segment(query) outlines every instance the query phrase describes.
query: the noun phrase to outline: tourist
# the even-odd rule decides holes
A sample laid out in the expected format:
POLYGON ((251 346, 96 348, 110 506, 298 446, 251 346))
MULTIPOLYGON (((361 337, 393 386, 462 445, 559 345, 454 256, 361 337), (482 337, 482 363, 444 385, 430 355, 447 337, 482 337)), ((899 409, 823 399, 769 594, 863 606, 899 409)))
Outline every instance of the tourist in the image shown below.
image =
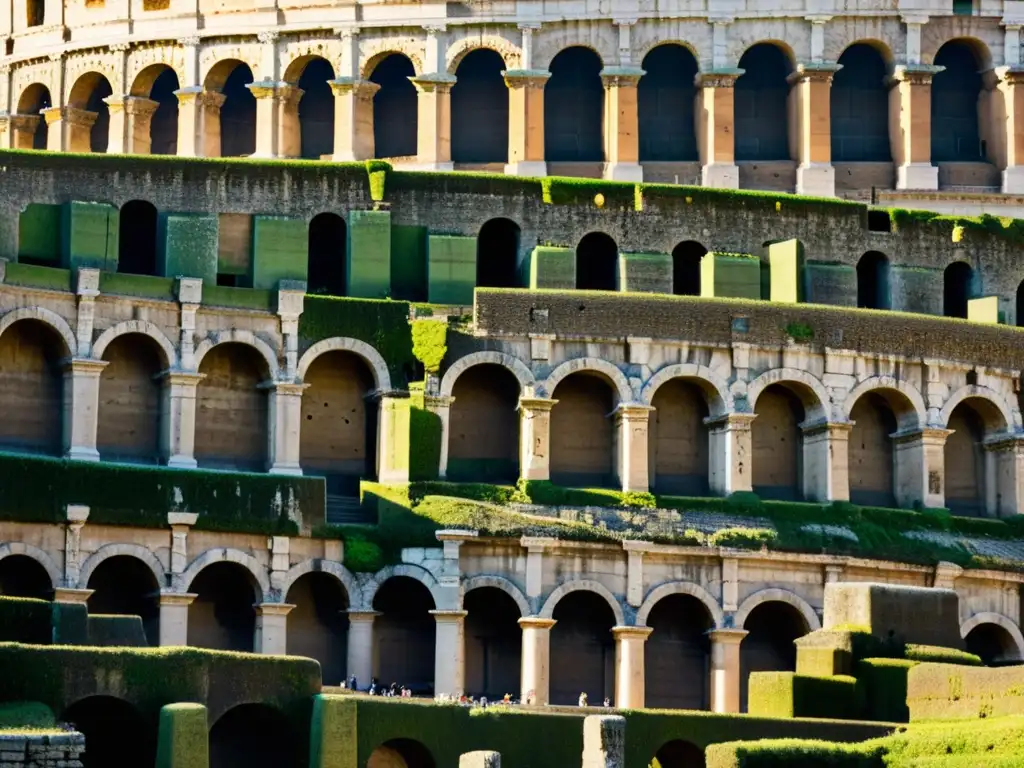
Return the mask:
POLYGON ((356 675, 352 674, 349 679, 348 684, 348 688, 354 691, 358 691, 357 680, 356 675))
POLYGON ((603 702, 603 706, 606 708, 610 708, 611 704, 609 697, 605 697, 603 702))
POLYGON ((588 697, 586 692, 581 692, 578 702, 578 706, 582 708, 588 706, 588 697))

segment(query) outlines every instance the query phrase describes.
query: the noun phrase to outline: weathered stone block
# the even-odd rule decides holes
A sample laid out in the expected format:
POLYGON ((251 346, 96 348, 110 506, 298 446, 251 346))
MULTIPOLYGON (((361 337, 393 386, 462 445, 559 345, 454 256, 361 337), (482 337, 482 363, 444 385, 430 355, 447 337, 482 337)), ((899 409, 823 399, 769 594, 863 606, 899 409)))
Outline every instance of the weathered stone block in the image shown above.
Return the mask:
POLYGON ((477 244, 475 238, 430 235, 428 239, 427 253, 428 299, 431 303, 463 305, 472 304, 476 277, 477 244))
POLYGON ((960 634, 958 595, 953 590, 865 583, 833 583, 826 585, 824 605, 824 628, 861 627, 880 638, 892 638, 903 642, 962 649, 964 644, 960 634))
POLYGON ((537 246, 531 253, 528 259, 528 286, 532 289, 550 289, 554 290, 575 288, 576 274, 575 251, 569 248, 546 246, 537 246))
POLYGON ((363 298, 384 298, 391 293, 391 214, 387 211, 350 211, 347 230, 348 244, 346 279, 348 296, 363 298))
POLYGON ((725 297, 751 299, 761 299, 761 260, 755 256, 744 254, 709 253, 701 260, 701 295, 705 297, 725 297))
POLYGON ((199 279, 207 286, 216 286, 218 266, 219 230, 218 216, 212 215, 186 214, 159 214, 157 228, 157 260, 159 273, 166 277, 187 277, 199 279))
POLYGON ((460 755, 459 768, 500 768, 501 764, 501 757, 500 753, 493 751, 475 751, 460 755))
POLYGON ((620 291, 672 294, 673 290, 673 264, 671 255, 660 253, 621 253, 618 262, 618 287, 620 291))
POLYGON ((583 745, 582 768, 622 768, 625 764, 624 754, 625 750, 625 718, 621 716, 603 716, 593 715, 585 717, 583 728, 583 745))
POLYGON ((305 281, 307 277, 308 259, 308 227, 303 219, 279 216, 255 216, 253 223, 252 288, 270 290, 277 289, 280 281, 287 280, 305 281))
POLYGON ((799 240, 792 239, 769 244, 767 250, 770 272, 770 300, 774 302, 797 303, 803 300, 802 274, 803 270, 803 247, 799 240))

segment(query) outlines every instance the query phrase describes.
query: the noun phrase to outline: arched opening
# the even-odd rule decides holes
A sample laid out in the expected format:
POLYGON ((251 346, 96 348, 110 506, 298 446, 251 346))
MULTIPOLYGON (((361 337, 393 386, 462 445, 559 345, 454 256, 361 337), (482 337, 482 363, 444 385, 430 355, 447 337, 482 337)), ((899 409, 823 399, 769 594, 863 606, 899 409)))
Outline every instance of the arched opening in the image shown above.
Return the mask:
POLYGON ((504 218, 496 218, 488 221, 480 228, 477 244, 477 274, 476 285, 480 287, 515 287, 519 286, 518 273, 518 258, 521 232, 519 227, 514 221, 504 218))
POLYGON ((980 102, 983 88, 981 72, 982 64, 969 42, 964 40, 953 40, 943 45, 935 55, 934 64, 945 68, 933 76, 931 88, 931 162, 980 162, 986 158, 986 148, 982 140, 979 122, 980 102))
POLYGON ((652 49, 644 58, 641 67, 646 74, 639 80, 637 94, 638 106, 639 162, 670 162, 693 161, 698 159, 694 112, 696 93, 695 78, 698 72, 698 63, 689 49, 677 44, 662 44, 652 49))
POLYGON ((456 72, 457 81, 451 91, 451 156, 454 163, 505 163, 508 156, 508 135, 509 117, 508 90, 501 73, 506 69, 502 56, 493 50, 481 48, 468 52, 458 66, 456 72))
POLYGON ((789 87, 786 80, 792 69, 788 56, 780 47, 772 43, 757 43, 744 53, 738 65, 745 73, 735 81, 735 157, 737 161, 773 161, 790 159, 788 137, 788 113, 787 102, 789 87))
POLYGON ((757 417, 752 424, 752 478, 753 490, 764 499, 798 500, 803 497, 802 484, 803 461, 801 424, 805 418, 805 410, 800 398, 791 390, 782 384, 773 384, 762 391, 756 402, 755 412, 757 417))
POLYGON ((1006 666, 1020 663, 1020 652, 1011 634, 1002 626, 992 623, 984 623, 976 626, 968 633, 965 639, 968 652, 979 656, 986 666, 1006 666))
POLYGON ((602 64, 600 57, 591 49, 575 45, 555 55, 550 65, 551 76, 544 90, 545 157, 548 162, 600 162, 604 160, 602 128, 604 107, 604 90, 600 75, 602 64))
POLYGON ((1016 293, 1015 310, 1015 325, 1018 327, 1024 327, 1024 280, 1018 286, 1016 293))
POLYGON ((651 763, 651 768, 705 768, 706 764, 703 751, 691 742, 677 739, 668 742, 659 749, 651 763))
POLYGON ((298 118, 301 140, 301 158, 317 160, 324 156, 332 156, 334 148, 335 99, 329 84, 335 77, 334 69, 328 61, 323 58, 314 56, 306 64, 298 81, 298 87, 303 93, 298 104, 298 118))
POLYGON ((457 378, 452 393, 455 402, 451 405, 449 432, 448 478, 457 481, 496 482, 514 482, 519 475, 519 415, 517 411, 520 392, 519 382, 509 370, 497 364, 480 364, 469 368, 457 378))
POLYGON ((968 314, 968 302, 971 296, 974 273, 972 267, 964 262, 958 261, 951 264, 945 269, 943 279, 943 313, 946 317, 967 318, 968 314))
POLYGON ((169 67, 165 67, 156 78, 148 97, 158 105, 151 118, 150 127, 150 153, 156 155, 177 155, 178 99, 175 93, 181 87, 176 72, 169 67))
POLYGON ((895 482, 895 453, 891 436, 899 430, 898 418, 890 402, 898 397, 893 392, 886 393, 889 397, 878 392, 869 392, 859 398, 850 412, 850 418, 853 422, 848 444, 848 457, 850 493, 850 502, 869 506, 896 507, 895 482))
POLYGON ((346 612, 349 606, 349 600, 344 587, 336 577, 327 573, 315 571, 302 576, 294 582, 287 592, 285 602, 295 606, 287 615, 287 654, 314 658, 321 664, 322 676, 325 685, 337 685, 344 681, 346 672, 348 620, 346 612))
POLYGON ((552 396, 557 402, 551 412, 550 467, 551 480, 558 484, 570 486, 611 486, 614 478, 613 451, 614 442, 612 413, 617 403, 616 395, 610 383, 600 374, 581 372, 568 376, 558 384, 552 396))
POLYGON ((359 497, 359 483, 362 478, 371 478, 375 475, 377 405, 369 399, 375 388, 373 374, 364 360, 353 352, 331 351, 319 356, 311 363, 304 377, 305 389, 302 396, 302 427, 300 431, 300 463, 305 473, 326 476, 328 494, 353 497, 359 497))
POLYGON ((9 450, 57 455, 62 451, 63 382, 62 361, 69 353, 60 335, 45 323, 33 320, 22 320, 12 324, 0 336, 0 402, 5 403, 4 416, 0 421, 0 445, 9 450))
POLYGON ((335 213, 325 212, 314 216, 309 225, 308 252, 308 271, 307 276, 309 293, 342 296, 346 296, 347 246, 347 234, 345 220, 335 213))
POLYGON ((142 334, 130 333, 116 337, 103 352, 103 359, 109 363, 100 373, 100 393, 97 432, 97 447, 103 460, 158 463, 160 456, 160 432, 162 403, 161 385, 157 377, 167 366, 161 349, 152 339, 142 334))
POLYGON ((220 109, 220 156, 225 157, 249 156, 255 152, 256 142, 256 101, 250 89, 246 87, 254 81, 253 73, 248 65, 238 60, 231 59, 219 62, 211 69, 206 79, 206 89, 219 91, 225 99, 220 109))
POLYGON ((86 737, 86 750, 81 757, 83 768, 108 768, 115 765, 145 766, 154 764, 156 759, 156 724, 143 716, 135 706, 123 700, 109 696, 97 695, 82 699, 68 707, 61 715, 60 720, 69 723, 86 737))
POLYGON ((262 601, 261 591, 253 575, 242 565, 227 561, 213 563, 202 569, 193 580, 187 591, 198 595, 189 606, 187 637, 189 646, 224 650, 251 652, 254 646, 255 616, 254 605, 262 601))
POLYGON ((514 600, 506 593, 494 587, 481 587, 465 593, 463 608, 468 612, 465 621, 465 691, 474 696, 485 696, 492 701, 500 700, 506 693, 516 697, 520 686, 522 632, 518 625, 520 611, 514 600))
POLYGON ((88 599, 89 614, 107 614, 137 616, 141 617, 148 644, 152 646, 159 646, 159 591, 162 585, 157 581, 149 567, 139 559, 128 555, 117 555, 106 559, 98 565, 89 578, 87 588, 95 591, 88 599))
POLYGON ((268 395, 261 386, 269 377, 266 361, 254 348, 242 343, 216 344, 202 359, 198 372, 206 376, 197 387, 197 414, 195 432, 195 457, 201 467, 260 471, 266 468, 268 441, 268 395))
POLYGON ((408 157, 417 155, 417 123, 418 109, 416 88, 408 78, 416 76, 412 62, 404 54, 392 53, 378 62, 368 79, 380 86, 373 98, 373 117, 375 152, 376 158, 408 157))
POLYGON ((11 597, 31 598, 48 600, 52 597, 54 586, 46 569, 37 560, 25 555, 10 555, 0 559, 0 595, 11 597))
POLYGON ((375 657, 375 676, 380 684, 387 686, 394 682, 411 689, 416 695, 432 695, 434 691, 435 621, 429 611, 435 609, 434 599, 427 587, 419 581, 410 577, 396 576, 384 581, 373 599, 373 609, 380 613, 374 623, 374 640, 377 647, 375 657))
POLYGON ((123 273, 154 276, 158 274, 157 261, 157 210, 153 204, 143 200, 133 200, 124 204, 120 210, 119 223, 119 239, 118 243, 119 255, 117 271, 123 273))
POLYGON ((227 711, 211 727, 209 737, 210 768, 303 768, 303 757, 299 735, 290 719, 276 708, 267 705, 250 703, 237 706, 227 711))
POLYGON ((875 251, 871 251, 864 254, 858 262, 857 267, 857 306, 861 308, 882 309, 886 310, 891 309, 890 288, 890 276, 889 261, 885 254, 875 251))
POLYGON ((842 68, 834 74, 830 91, 831 127, 831 156, 833 162, 892 162, 889 134, 889 108, 886 64, 880 52, 868 43, 857 43, 845 49, 838 61, 842 68))
POLYGON ((47 146, 48 130, 44 117, 40 114, 42 110, 52 107, 52 101, 49 89, 40 84, 36 83, 29 86, 23 91, 18 103, 17 112, 21 115, 28 115, 38 118, 32 138, 31 149, 45 150, 47 146))
POLYGON ((576 269, 576 289, 583 290, 617 291, 618 287, 618 247, 614 240, 604 232, 591 232, 583 237, 577 246, 575 263, 576 269))
POLYGON ((109 109, 104 99, 112 95, 112 88, 106 77, 96 72, 88 72, 78 78, 69 92, 68 106, 94 114, 95 120, 90 130, 90 137, 88 150, 83 146, 73 146, 66 148, 72 151, 105 152, 108 146, 109 134, 109 109))
POLYGON ((25 0, 26 4, 26 26, 31 28, 44 25, 45 19, 45 0, 25 0))
POLYGON ((674 594, 661 599, 650 612, 646 625, 653 629, 645 647, 645 678, 646 706, 658 708, 703 710, 709 707, 710 644, 706 634, 715 624, 706 606, 694 596, 682 594, 674 594))
MULTIPOLYGON (((550 702, 556 705, 577 705, 581 693, 586 693, 589 706, 600 706, 605 697, 614 697, 614 640, 611 630, 615 622, 614 613, 604 598, 594 592, 579 590, 568 594, 558 602, 552 614, 556 622, 550 633, 550 702)), ((523 692, 523 696, 528 696, 529 692, 523 692)))
POLYGON ((656 493, 691 496, 706 496, 709 492, 709 438, 704 420, 709 414, 706 398, 697 385, 680 377, 667 382, 657 389, 651 403, 655 410, 649 417, 649 478, 656 493))
POLYGON ((981 516, 986 515, 986 499, 985 486, 987 454, 984 443, 987 434, 999 431, 1005 424, 997 408, 988 401, 978 398, 967 398, 956 406, 950 415, 946 428, 953 431, 946 439, 944 450, 945 482, 945 503, 954 515, 981 516))
POLYGON ((401 738, 387 741, 372 752, 367 763, 367 768, 435 768, 435 762, 429 750, 421 743, 412 739, 401 738))
POLYGON ((806 621, 801 613, 792 605, 777 601, 769 601, 756 606, 747 617, 743 627, 748 633, 741 643, 741 712, 747 711, 749 673, 761 671, 794 671, 796 663, 796 649, 794 641, 809 631, 806 621))
POLYGON ((672 253, 673 269, 673 294, 678 295, 700 296, 702 291, 701 278, 701 261, 708 251, 700 243, 693 241, 686 241, 677 245, 672 253))

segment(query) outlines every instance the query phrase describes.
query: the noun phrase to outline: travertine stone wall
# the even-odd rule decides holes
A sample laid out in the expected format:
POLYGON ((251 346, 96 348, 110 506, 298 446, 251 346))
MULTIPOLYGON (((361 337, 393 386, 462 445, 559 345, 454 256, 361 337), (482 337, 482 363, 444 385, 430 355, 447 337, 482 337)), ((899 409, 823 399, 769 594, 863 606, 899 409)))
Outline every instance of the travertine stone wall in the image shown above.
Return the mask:
POLYGON ((85 750, 85 738, 81 733, 75 732, 47 734, 7 734, 0 732, 0 768, 81 768, 82 764, 80 758, 85 750))

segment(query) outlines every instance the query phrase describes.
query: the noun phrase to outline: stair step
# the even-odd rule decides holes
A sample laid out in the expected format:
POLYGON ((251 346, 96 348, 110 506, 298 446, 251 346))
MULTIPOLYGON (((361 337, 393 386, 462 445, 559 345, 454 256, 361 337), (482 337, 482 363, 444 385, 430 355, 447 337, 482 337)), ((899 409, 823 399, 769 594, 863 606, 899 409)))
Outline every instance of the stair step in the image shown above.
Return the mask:
POLYGON ((326 523, 331 524, 365 524, 374 522, 372 512, 364 509, 360 503, 360 499, 356 497, 327 494, 326 499, 326 523))

